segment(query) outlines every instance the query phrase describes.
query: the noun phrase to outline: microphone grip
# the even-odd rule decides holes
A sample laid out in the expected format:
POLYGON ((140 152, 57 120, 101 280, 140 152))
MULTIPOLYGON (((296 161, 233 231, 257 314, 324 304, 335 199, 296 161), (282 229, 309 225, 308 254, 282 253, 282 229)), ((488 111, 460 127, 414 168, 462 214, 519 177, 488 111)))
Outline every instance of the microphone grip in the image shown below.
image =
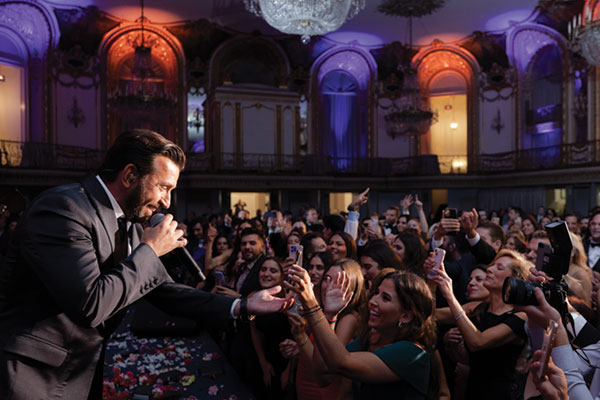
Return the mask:
MULTIPOLYGON (((205 280, 206 278, 201 269, 185 247, 181 247, 173 250, 179 260, 187 269, 193 277, 201 282, 205 280)), ((151 227, 154 227, 160 223, 164 218, 164 214, 157 213, 152 216, 150 220, 151 227)))

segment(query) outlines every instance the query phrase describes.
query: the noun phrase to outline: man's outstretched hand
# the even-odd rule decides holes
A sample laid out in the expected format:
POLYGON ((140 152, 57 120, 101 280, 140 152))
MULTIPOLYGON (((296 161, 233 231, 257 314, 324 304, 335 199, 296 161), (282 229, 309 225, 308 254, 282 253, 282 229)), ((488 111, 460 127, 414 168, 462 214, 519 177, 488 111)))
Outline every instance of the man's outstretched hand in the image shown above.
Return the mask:
MULTIPOLYGON (((294 298, 281 298, 273 296, 281 291, 281 286, 275 286, 273 287, 259 291, 248 297, 247 304, 249 314, 266 314, 280 312, 287 310, 294 304, 294 298)), ((234 315, 239 315, 239 303, 236 307, 236 311, 234 311, 234 315)))

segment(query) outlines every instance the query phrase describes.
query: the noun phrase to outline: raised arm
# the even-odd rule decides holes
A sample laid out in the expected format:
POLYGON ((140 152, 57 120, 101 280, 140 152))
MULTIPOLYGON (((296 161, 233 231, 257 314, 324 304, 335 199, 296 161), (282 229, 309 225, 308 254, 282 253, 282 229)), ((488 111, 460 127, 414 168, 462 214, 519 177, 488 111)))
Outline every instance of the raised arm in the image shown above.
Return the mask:
MULTIPOLYGON (((497 347, 516 340, 519 338, 507 324, 499 324, 481 332, 472 322, 461 305, 453 294, 452 287, 452 281, 446 273, 442 265, 441 269, 436 271, 438 275, 434 280, 438 286, 439 290, 447 301, 452 314, 460 331, 464 338, 466 344, 472 351, 476 351, 488 348, 497 347)), ((518 318, 525 319, 526 317, 524 313, 515 314, 518 318)))
MULTIPOLYGON (((318 349, 330 372, 342 375, 349 378, 371 383, 378 383, 398 381, 400 379, 376 354, 369 352, 359 352, 349 353, 330 327, 328 322, 313 294, 310 279, 307 272, 300 267, 294 266, 291 271, 290 281, 294 284, 284 283, 287 288, 296 292, 305 310, 313 310, 306 314, 306 318, 313 331, 318 349)), ((344 306, 348 303, 352 295, 348 290, 349 280, 345 273, 338 274, 334 287, 338 294, 337 301, 344 306)))

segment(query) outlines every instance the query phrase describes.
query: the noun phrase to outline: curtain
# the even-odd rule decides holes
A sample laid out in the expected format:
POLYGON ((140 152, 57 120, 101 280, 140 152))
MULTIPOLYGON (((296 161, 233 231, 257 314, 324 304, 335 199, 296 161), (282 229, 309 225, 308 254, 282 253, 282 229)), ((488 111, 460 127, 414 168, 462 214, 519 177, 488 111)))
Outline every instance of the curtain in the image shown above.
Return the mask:
POLYGON ((347 170, 351 168, 354 160, 358 155, 358 137, 359 129, 357 107, 357 84, 353 77, 342 71, 333 71, 325 76, 322 83, 323 125, 324 133, 324 150, 332 159, 335 167, 340 170, 347 170))

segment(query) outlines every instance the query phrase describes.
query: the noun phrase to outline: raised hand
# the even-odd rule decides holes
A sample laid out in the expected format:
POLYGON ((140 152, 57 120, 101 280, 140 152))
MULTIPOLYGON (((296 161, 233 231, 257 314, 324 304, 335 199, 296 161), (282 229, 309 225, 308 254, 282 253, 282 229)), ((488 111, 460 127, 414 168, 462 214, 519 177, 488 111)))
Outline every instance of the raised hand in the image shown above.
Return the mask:
POLYGON ((216 237, 218 233, 218 232, 215 226, 211 224, 209 224, 208 232, 207 233, 207 237, 209 242, 213 242, 216 237))
POLYGON ((355 197, 353 199, 348 208, 352 208, 356 209, 356 208, 365 204, 368 202, 368 197, 367 197, 370 190, 370 188, 368 188, 355 197))
POLYGON ((408 194, 402 199, 400 203, 402 211, 405 212, 409 210, 410 205, 414 202, 412 194, 408 194))
POLYGON ((531 374, 534 383, 539 392, 541 393, 544 399, 563 400, 569 399, 568 391, 568 387, 565 375, 563 371, 553 363, 551 359, 548 362, 546 373, 543 378, 539 380, 537 371, 542 367, 543 357, 543 353, 541 350, 537 350, 534 354, 532 359, 531 368, 536 372, 531 374))
POLYGON ((467 235, 467 236, 471 238, 476 236, 475 228, 477 227, 478 223, 478 216, 477 212, 474 207, 471 211, 467 212, 463 212, 459 220, 461 227, 467 235))
POLYGON ((435 273, 437 276, 433 278, 433 280, 444 297, 447 300, 454 296, 453 293, 452 280, 445 271, 444 264, 442 263, 439 269, 432 269, 431 271, 435 273))
POLYGON ((327 286, 325 290, 322 294, 324 313, 329 320, 334 320, 337 315, 346 307, 351 300, 354 292, 349 290, 350 286, 350 279, 344 270, 336 274, 333 278, 328 278, 327 286))
POLYGON ((418 196, 419 195, 415 195, 414 200, 414 204, 419 211, 422 210, 423 210, 423 204, 420 200, 418 196))
POLYGON ((308 309, 318 304, 312 288, 312 285, 310 277, 307 271, 303 268, 297 265, 293 265, 288 274, 286 281, 283 282, 285 288, 297 293, 297 298, 300 302, 303 308, 308 309))

